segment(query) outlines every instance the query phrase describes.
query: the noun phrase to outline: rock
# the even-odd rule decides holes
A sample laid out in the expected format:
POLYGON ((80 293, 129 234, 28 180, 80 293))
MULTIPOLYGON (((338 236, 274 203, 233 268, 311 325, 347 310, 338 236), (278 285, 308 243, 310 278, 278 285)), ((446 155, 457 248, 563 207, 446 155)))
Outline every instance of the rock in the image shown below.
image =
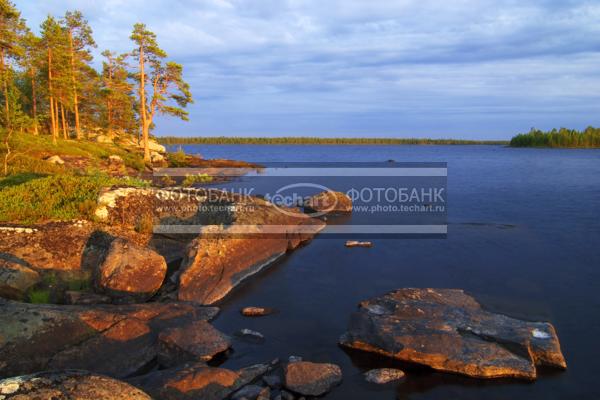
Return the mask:
POLYGON ((139 246, 132 242, 118 237, 111 243, 106 256, 97 272, 96 283, 99 288, 112 296, 132 296, 140 300, 146 300, 156 293, 163 283, 167 270, 167 265, 163 257, 151 249, 139 246))
POLYGON ((11 399, 20 400, 30 399, 47 400, 71 399, 84 400, 119 400, 123 399, 138 400, 151 400, 150 396, 129 384, 106 377, 79 370, 43 372, 29 375, 10 378, 0 381, 0 398, 7 400, 11 399))
POLYGON ((213 358, 217 354, 226 351, 230 346, 228 338, 207 322, 201 320, 192 322, 186 325, 168 329, 160 333, 159 338, 159 349, 158 360, 161 365, 168 367, 188 361, 207 361, 213 358))
POLYGON ((347 333, 341 337, 340 343, 347 347, 377 353, 401 360, 425 365, 437 370, 462 374, 478 378, 493 378, 508 377, 532 380, 537 377, 536 366, 540 365, 567 368, 554 327, 550 323, 524 321, 486 311, 471 297, 456 289, 400 289, 377 298, 361 302, 358 311, 352 315, 347 333))
POLYGON ((285 388, 302 395, 313 396, 319 396, 325 394, 335 386, 341 383, 342 379, 342 373, 340 368, 334 364, 305 362, 306 361, 299 361, 287 365, 285 369, 285 388))
POLYGON ((303 358, 299 356, 291 355, 288 358, 288 362, 290 363, 303 361, 303 358))
POLYGON ((95 137, 95 141, 98 143, 113 143, 113 141, 109 136, 100 134, 95 137))
POLYGON ((384 384, 402 379, 405 375, 403 371, 398 369, 386 368, 380 369, 375 369, 368 371, 364 374, 366 381, 373 383, 380 384, 384 384))
POLYGON ((65 303, 73 305, 83 305, 106 304, 110 304, 113 300, 108 296, 89 292, 75 291, 65 291, 65 303))
POLYGON ((203 230, 198 238, 194 240, 188 245, 186 256, 182 261, 180 269, 178 299, 182 301, 192 301, 204 304, 213 304, 224 297, 245 279, 271 264, 287 252, 296 248, 316 235, 326 225, 321 221, 296 212, 289 215, 279 212, 274 206, 258 203, 251 212, 235 214, 235 224, 221 231, 218 227, 203 230), (262 225, 282 227, 282 231, 278 233, 266 233, 262 225))
POLYGON ((256 400, 262 392, 264 388, 262 386, 254 385, 247 385, 240 389, 231 396, 231 400, 240 400, 244 399, 249 400, 256 400))
MULTIPOLYGON (((160 144, 156 141, 150 138, 148 141, 148 147, 150 151, 151 152, 166 153, 166 148, 162 145, 160 144)), ((143 142, 138 146, 143 149, 143 142)))
POLYGON ((286 400, 294 400, 295 398, 295 396, 289 392, 282 390, 280 393, 281 399, 286 400))
POLYGON ((4 300, 0 301, 0 378, 32 373, 41 370, 58 369, 81 369, 116 377, 128 376, 141 370, 155 360, 158 354, 158 337, 160 332, 173 327, 182 326, 191 321, 208 320, 215 316, 219 309, 212 307, 204 307, 191 304, 175 303, 161 304, 107 305, 84 306, 27 304, 4 300))
POLYGON ((269 387, 263 387, 261 391, 259 393, 256 399, 259 400, 270 400, 271 395, 271 391, 269 387))
POLYGON ((349 196, 341 192, 325 191, 311 197, 304 202, 304 208, 310 212, 321 215, 326 214, 343 214, 352 212, 352 201, 349 196))
POLYGON ((2 297, 16 300, 20 300, 24 298, 27 290, 36 284, 40 281, 40 275, 34 270, 18 263, 3 259, 0 259, 0 297, 2 297))
POLYGON ((152 164, 153 163, 159 163, 165 161, 165 157, 161 154, 155 151, 152 151, 150 155, 152 164))
POLYGON ((112 164, 123 164, 124 161, 123 160, 120 156, 116 155, 110 155, 108 158, 109 162, 112 164))
POLYGON ((264 335, 259 332, 252 330, 244 328, 236 332, 236 337, 237 336, 244 339, 251 340, 257 342, 264 342, 265 338, 264 335))
POLYGON ((353 247, 371 247, 373 246, 372 242, 368 241, 357 241, 347 240, 344 246, 352 248, 353 247))
POLYGON ((210 367, 202 363, 195 363, 164 370, 155 371, 143 376, 130 379, 131 384, 142 389, 156 399, 167 400, 194 400, 198 399, 209 400, 218 400, 225 399, 242 387, 252 382, 268 371, 268 364, 259 364, 235 371, 223 368, 210 367))
POLYGON ((241 310, 241 314, 248 317, 256 317, 269 315, 275 312, 275 310, 271 308, 259 307, 246 307, 241 310))
POLYGON ((92 230, 91 226, 76 227, 70 222, 51 222, 31 228, 21 228, 12 232, 0 231, 0 256, 37 271, 47 270, 62 271, 71 271, 83 269, 85 265, 84 258, 92 230))
POLYGON ((44 160, 52 164, 59 165, 64 165, 65 163, 63 159, 59 156, 57 155, 52 156, 48 157, 44 160))
POLYGON ((277 389, 281 388, 282 384, 282 381, 280 376, 276 375, 265 375, 264 377, 263 375, 263 380, 269 387, 273 389, 277 389))

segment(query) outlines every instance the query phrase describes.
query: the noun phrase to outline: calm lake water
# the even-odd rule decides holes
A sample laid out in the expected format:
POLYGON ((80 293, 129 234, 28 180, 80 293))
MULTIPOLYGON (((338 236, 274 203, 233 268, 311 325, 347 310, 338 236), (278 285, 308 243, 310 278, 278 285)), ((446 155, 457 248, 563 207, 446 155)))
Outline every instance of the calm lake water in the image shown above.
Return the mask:
POLYGON ((319 237, 244 284, 221 304, 222 312, 215 322, 216 327, 230 334, 243 327, 263 332, 267 339, 263 345, 234 341, 234 352, 222 366, 233 368, 278 357, 284 359, 293 354, 308 360, 337 363, 343 369, 344 381, 328 395, 327 399, 497 399, 516 398, 539 399, 565 399, 600 398, 600 195, 600 150, 514 149, 498 146, 327 146, 183 145, 186 152, 199 153, 208 158, 227 158, 260 162, 283 161, 408 161, 448 163, 448 235, 446 239, 377 239, 372 249, 346 249, 343 240, 319 237), (361 373, 371 368, 390 364, 372 356, 344 351, 337 343, 359 301, 402 287, 441 287, 465 289, 489 309, 525 319, 551 321, 556 327, 568 365, 567 372, 545 371, 535 383, 526 383, 509 380, 483 381, 418 369, 407 369, 407 378, 400 384, 381 387, 365 383, 361 373), (241 317, 239 308, 251 305, 270 306, 281 310, 277 315, 254 319, 241 317))

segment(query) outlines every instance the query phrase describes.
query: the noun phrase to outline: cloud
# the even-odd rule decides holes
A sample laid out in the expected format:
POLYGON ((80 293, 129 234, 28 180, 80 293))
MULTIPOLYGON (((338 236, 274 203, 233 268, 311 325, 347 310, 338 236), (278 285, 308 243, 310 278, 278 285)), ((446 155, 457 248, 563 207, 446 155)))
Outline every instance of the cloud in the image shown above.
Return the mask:
POLYGON ((190 81, 197 103, 191 108, 191 123, 160 120, 158 133, 183 135, 230 134, 357 135, 464 136, 504 138, 535 125, 544 128, 560 125, 579 127, 596 123, 600 84, 597 68, 600 60, 600 5, 590 1, 499 1, 369 0, 264 0, 259 2, 250 0, 109 0, 101 2, 70 0, 61 3, 64 10, 48 0, 20 6, 31 25, 38 25, 48 12, 64 13, 66 9, 81 9, 90 21, 101 49, 110 48, 123 53, 131 48, 128 38, 132 24, 141 20, 157 33, 160 44, 175 60, 184 64, 186 78, 190 81))

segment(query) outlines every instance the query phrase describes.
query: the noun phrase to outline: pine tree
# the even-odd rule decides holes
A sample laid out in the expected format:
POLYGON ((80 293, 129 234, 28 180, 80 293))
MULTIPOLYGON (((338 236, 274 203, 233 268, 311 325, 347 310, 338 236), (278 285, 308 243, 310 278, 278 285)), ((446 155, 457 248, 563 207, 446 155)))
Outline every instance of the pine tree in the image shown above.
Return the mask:
POLYGON ((48 16, 41 26, 41 37, 42 43, 46 52, 46 62, 47 96, 48 96, 51 132, 54 143, 59 135, 59 100, 65 101, 67 88, 65 65, 68 65, 67 39, 65 30, 60 25, 53 16, 48 16))
POLYGON ((145 161, 150 161, 150 155, 148 143, 150 128, 157 113, 175 116, 188 121, 188 114, 184 109, 188 104, 193 102, 189 86, 183 79, 182 66, 173 62, 162 62, 168 56, 157 44, 155 34, 147 29, 145 24, 136 23, 130 38, 137 45, 132 54, 137 57, 139 66, 136 76, 138 82, 139 102, 143 144, 145 161), (146 90, 147 85, 152 86, 152 96, 149 102, 146 90), (149 70, 145 69, 148 64, 149 70))
POLYGON ((14 64, 18 62, 23 53, 22 43, 22 37, 26 31, 26 26, 14 4, 7 0, 0 0, 0 83, 2 87, 3 109, 3 122, 5 127, 11 130, 11 120, 10 99, 12 87, 14 83, 14 64))
POLYGON ((116 131, 133 133, 136 124, 135 113, 135 106, 132 94, 133 90, 133 85, 128 81, 129 77, 128 66, 126 61, 127 55, 117 55, 107 50, 101 54, 107 59, 103 62, 102 83, 103 95, 105 104, 104 119, 105 124, 110 138, 114 138, 116 131))
POLYGON ((76 139, 82 139, 79 112, 79 95, 81 83, 80 81, 82 72, 81 69, 93 59, 89 47, 97 47, 92 36, 92 30, 80 11, 76 11, 72 12, 68 11, 65 16, 62 22, 67 32, 68 40, 69 65, 70 67, 69 72, 71 84, 71 92, 75 122, 76 139))

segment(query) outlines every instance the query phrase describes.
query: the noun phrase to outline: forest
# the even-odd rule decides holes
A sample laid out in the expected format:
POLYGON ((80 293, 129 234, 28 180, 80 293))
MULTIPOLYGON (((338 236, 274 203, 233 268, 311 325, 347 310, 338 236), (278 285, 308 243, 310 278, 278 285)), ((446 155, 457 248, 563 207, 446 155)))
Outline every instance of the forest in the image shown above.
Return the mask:
POLYGON ((142 23, 136 23, 130 32, 131 50, 121 55, 107 49, 101 52, 101 70, 94 69, 94 58, 97 48, 92 29, 80 11, 68 11, 61 17, 49 16, 42 22, 37 35, 27 24, 14 4, 8 0, 0 0, 0 103, 2 107, 0 114, 0 136, 3 145, 0 152, 6 164, 14 152, 13 141, 20 135, 48 135, 54 144, 59 139, 88 140, 106 136, 109 142, 120 136, 133 136, 144 149, 144 161, 150 161, 148 141, 156 116, 162 114, 188 120, 186 106, 193 102, 189 85, 183 80, 183 65, 169 60, 165 51, 159 47, 156 35, 142 23))
POLYGON ((536 147, 567 148, 596 148, 600 147, 600 129, 589 126, 584 131, 580 131, 564 128, 556 129, 546 132, 533 128, 528 133, 516 135, 510 142, 510 146, 515 147, 536 147))
POLYGON ((427 145, 450 145, 457 144, 464 145, 497 144, 508 144, 508 141, 490 141, 468 140, 446 139, 412 138, 342 138, 304 137, 180 137, 168 136, 159 138, 160 142, 167 145, 188 144, 272 144, 295 145, 384 145, 400 145, 404 144, 427 145))

